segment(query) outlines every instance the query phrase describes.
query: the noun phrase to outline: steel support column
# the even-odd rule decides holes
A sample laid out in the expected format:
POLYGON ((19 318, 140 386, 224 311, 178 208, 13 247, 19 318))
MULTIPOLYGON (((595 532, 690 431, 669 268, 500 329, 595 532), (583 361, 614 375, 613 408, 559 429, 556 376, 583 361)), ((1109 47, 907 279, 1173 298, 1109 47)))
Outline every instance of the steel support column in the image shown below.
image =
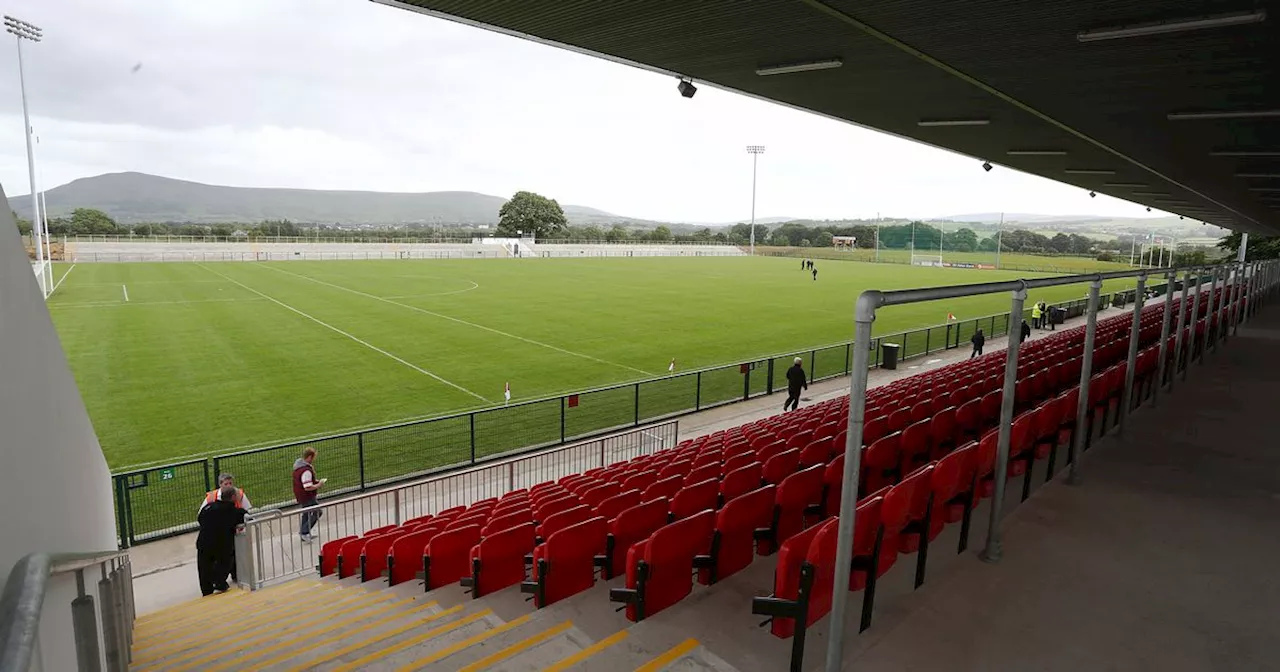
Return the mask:
POLYGON ((1096 335, 1099 298, 1102 283, 1100 279, 1090 283, 1088 303, 1086 310, 1087 322, 1082 356, 1080 381, 1075 428, 1069 448, 1069 466, 1067 484, 1080 484, 1079 464, 1086 440, 1087 424, 1087 416, 1090 402, 1089 395, 1093 355, 1096 335))
POLYGON ((1180 370, 1189 363, 1184 354, 1184 345, 1187 314, 1189 309, 1188 305, 1190 284, 1192 273, 1186 270, 1183 274, 1182 289, 1180 299, 1173 357, 1174 361, 1174 366, 1167 383, 1171 392, 1178 377, 1180 370))
POLYGON ((1158 351, 1158 360, 1155 377, 1155 381, 1151 389, 1152 405, 1155 406, 1158 402, 1159 391, 1163 387, 1166 369, 1166 361, 1168 354, 1167 344, 1172 321, 1173 299, 1173 288, 1177 272, 1171 271, 1165 274, 1166 281, 1164 309, 1162 316, 1161 336, 1158 351))
MULTIPOLYGON (((983 560, 990 563, 998 562, 1002 555, 1002 544, 1000 536, 1000 525, 1005 493, 1013 417, 1015 408, 1018 361, 1021 339, 1020 327, 1016 338, 1011 328, 1007 341, 1005 369, 994 479, 994 491, 989 516, 988 533, 985 547, 979 557, 983 560)), ((1012 292, 1011 315, 1022 315, 1027 293, 1025 286, 1012 292)))
POLYGON ((1121 408, 1117 414, 1117 431, 1123 434, 1127 420, 1132 408, 1133 389, 1136 376, 1136 368, 1137 356, 1140 344, 1141 316, 1145 300, 1145 288, 1147 277, 1141 274, 1137 280, 1129 340, 1129 346, 1122 399, 1121 408))

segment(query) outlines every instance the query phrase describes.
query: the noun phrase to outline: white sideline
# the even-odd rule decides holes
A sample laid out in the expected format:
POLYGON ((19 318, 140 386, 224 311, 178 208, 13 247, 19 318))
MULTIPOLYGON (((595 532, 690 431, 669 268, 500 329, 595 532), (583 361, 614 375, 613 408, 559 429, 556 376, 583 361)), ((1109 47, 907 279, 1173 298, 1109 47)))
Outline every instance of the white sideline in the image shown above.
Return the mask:
POLYGON ((72 265, 57 282, 49 293, 51 297, 55 293, 62 283, 70 273, 75 268, 76 264, 73 263, 72 265))
MULTIPOLYGON (((261 301, 262 298, 249 298, 225 299, 186 300, 129 302, 131 306, 161 305, 178 305, 223 302, 252 302, 261 301)), ((84 308, 117 307, 125 305, 119 302, 97 302, 79 302, 51 304, 49 308, 84 308)))
POLYGON ((348 338, 368 348, 451 387, 477 398, 487 403, 493 403, 486 398, 470 390, 409 362, 395 355, 289 305, 231 278, 206 267, 198 262, 197 266, 234 284, 316 323, 348 338))
POLYGON ((618 367, 649 376, 654 375, 647 371, 581 353, 575 352, 489 327, 396 301, 307 276, 278 268, 270 265, 261 265, 261 267, 355 294, 451 321, 487 331, 566 354, 613 366, 618 367))
POLYGON ((122 287, 123 295, 124 302, 129 302, 129 299, 126 285, 122 284, 121 287, 122 287))

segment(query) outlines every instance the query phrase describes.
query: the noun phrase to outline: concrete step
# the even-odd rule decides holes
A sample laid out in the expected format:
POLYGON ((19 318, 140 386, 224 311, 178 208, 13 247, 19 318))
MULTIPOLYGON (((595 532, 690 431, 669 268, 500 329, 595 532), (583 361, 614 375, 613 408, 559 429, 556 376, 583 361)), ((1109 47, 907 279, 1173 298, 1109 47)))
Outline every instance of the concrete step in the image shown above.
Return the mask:
POLYGON ((179 632, 197 623, 204 623, 231 613, 242 613, 247 609, 263 609, 271 605, 291 599, 291 595, 319 585, 315 580, 300 580, 262 591, 251 592, 234 587, 226 593, 212 595, 192 600, 140 617, 135 624, 135 644, 167 639, 174 633, 179 632))
POLYGON ((363 644, 354 650, 343 651, 338 657, 318 665, 311 665, 299 669, 321 670, 332 672, 347 672, 351 670, 398 670, 408 664, 427 657, 429 651, 444 657, 470 646, 476 642, 520 626, 519 621, 509 626, 485 607, 469 613, 459 604, 446 622, 423 623, 390 639, 372 644, 363 644))

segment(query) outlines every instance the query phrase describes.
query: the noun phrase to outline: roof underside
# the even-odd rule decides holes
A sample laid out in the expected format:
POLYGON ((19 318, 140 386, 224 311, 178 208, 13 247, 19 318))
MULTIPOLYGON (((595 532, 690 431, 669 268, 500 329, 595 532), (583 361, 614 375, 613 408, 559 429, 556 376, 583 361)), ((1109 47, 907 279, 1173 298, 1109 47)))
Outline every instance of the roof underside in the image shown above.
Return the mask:
POLYGON ((971 0, 967 2, 932 0, 499 0, 376 0, 705 82, 903 136, 1038 175, 1232 229, 1280 235, 1280 114, 1242 119, 1170 120, 1169 113, 1192 111, 1280 111, 1280 45, 1273 39, 1276 14, 1267 2, 1196 0, 971 0), (1078 41, 1078 31, 1261 9, 1269 10, 1266 22, 1095 42, 1078 41), (842 68, 771 76, 757 75, 759 67, 840 58, 842 68), (919 126, 920 120, 988 118, 985 126, 919 126), (1019 150, 1058 150, 1066 154, 1017 155, 1019 150))

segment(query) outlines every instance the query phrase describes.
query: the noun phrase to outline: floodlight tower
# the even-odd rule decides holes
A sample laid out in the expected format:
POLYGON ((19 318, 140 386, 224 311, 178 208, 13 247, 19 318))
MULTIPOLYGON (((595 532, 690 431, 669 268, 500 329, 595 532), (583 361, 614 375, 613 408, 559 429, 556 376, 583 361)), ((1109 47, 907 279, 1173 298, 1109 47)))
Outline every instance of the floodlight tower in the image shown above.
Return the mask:
POLYGON ((765 147, 761 145, 748 145, 745 150, 753 156, 753 170, 752 193, 751 217, 750 240, 750 254, 754 257, 755 235, 755 216, 756 194, 756 183, 758 156, 765 151, 765 147))
POLYGON ((37 259, 42 269, 41 284, 43 293, 47 298, 49 289, 44 279, 43 270, 45 262, 41 239, 42 221, 36 184, 32 129, 30 124, 21 46, 24 39, 37 43, 42 40, 42 31, 39 27, 6 14, 4 20, 7 32, 15 35, 16 40, 22 102, 30 187, 30 195, 33 217, 33 241, 36 247, 37 259))

